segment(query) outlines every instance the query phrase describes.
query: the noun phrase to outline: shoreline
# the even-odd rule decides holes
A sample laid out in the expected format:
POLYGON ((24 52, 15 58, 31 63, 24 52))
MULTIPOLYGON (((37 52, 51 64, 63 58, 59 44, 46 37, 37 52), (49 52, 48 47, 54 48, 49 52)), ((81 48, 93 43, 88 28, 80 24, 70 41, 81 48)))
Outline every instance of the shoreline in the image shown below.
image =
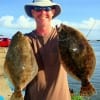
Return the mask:
MULTIPOLYGON (((10 96, 11 96, 12 92, 8 84, 7 85, 7 80, 5 76, 4 69, 4 65, 3 67, 5 59, 5 58, 8 48, 6 47, 0 47, 0 98, 4 97, 3 98, 5 99, 3 100, 9 100, 10 96)), ((1 100, 1 99, 0 99, 0 100, 1 100)))
POLYGON ((9 86, 8 85, 6 80, 4 76, 0 76, 0 96, 4 98, 4 100, 9 100, 11 96, 12 92, 9 86))

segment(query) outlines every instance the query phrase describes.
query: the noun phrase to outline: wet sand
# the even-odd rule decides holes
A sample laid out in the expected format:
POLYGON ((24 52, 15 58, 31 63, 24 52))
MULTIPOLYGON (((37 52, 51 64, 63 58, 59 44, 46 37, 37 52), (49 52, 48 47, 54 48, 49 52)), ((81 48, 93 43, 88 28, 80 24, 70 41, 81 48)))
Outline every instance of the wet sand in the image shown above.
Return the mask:
POLYGON ((4 64, 5 56, 8 48, 0 47, 0 97, 4 97, 4 100, 9 100, 10 96, 11 96, 12 92, 10 88, 7 83, 7 77, 5 76, 4 69, 4 65, 3 67, 4 64))

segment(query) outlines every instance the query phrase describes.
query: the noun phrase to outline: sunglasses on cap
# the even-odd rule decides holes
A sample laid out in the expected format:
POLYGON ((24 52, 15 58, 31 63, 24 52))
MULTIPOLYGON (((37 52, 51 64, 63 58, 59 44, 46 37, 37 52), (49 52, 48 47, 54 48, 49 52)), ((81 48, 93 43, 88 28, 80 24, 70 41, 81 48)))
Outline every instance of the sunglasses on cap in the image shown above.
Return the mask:
POLYGON ((44 10, 45 11, 49 11, 55 8, 51 6, 39 7, 41 6, 34 6, 33 9, 38 12, 44 10))

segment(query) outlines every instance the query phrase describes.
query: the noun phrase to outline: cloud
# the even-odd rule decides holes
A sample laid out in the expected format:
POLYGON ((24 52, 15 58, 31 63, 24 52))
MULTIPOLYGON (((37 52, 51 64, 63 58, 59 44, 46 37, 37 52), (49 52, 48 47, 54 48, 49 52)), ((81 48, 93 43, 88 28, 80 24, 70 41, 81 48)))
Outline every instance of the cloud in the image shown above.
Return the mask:
MULTIPOLYGON (((15 32, 19 30, 26 33, 27 32, 28 32, 34 29, 36 26, 34 19, 29 18, 22 15, 23 16, 18 16, 20 17, 16 18, 13 16, 1 16, 0 19, 0 29, 1 33, 3 33, 10 36, 11 37, 15 32)), ((66 24, 68 25, 76 28, 83 32, 86 36, 87 38, 92 39, 100 39, 100 33, 99 35, 100 29, 100 19, 88 18, 90 19, 79 21, 81 22, 77 22, 73 21, 75 22, 70 22, 66 20, 67 21, 62 21, 58 19, 54 19, 52 22, 52 24, 53 26, 58 25, 58 27, 61 23, 66 24)))
POLYGON ((14 29, 12 28, 17 29, 28 29, 34 27, 35 27, 35 22, 33 21, 31 21, 31 19, 24 17, 26 16, 21 16, 17 19, 16 19, 12 16, 3 16, 1 17, 0 18, 0 26, 6 28, 10 28, 14 29))
POLYGON ((14 18, 13 16, 4 16, 0 17, 0 26, 5 27, 12 27, 12 25, 14 18))
MULTIPOLYGON (((34 20, 26 17, 22 15, 21 17, 20 15, 18 19, 16 19, 12 16, 4 16, 0 17, 0 27, 6 28, 19 29, 32 29, 36 27, 34 20)), ((95 30, 100 30, 100 19, 89 18, 88 20, 83 20, 80 22, 74 22, 64 21, 62 22, 62 21, 58 19, 54 19, 52 23, 53 25, 53 26, 57 25, 61 25, 59 24, 62 23, 75 27, 77 27, 77 28, 86 30, 92 28, 97 29, 95 30)))
POLYGON ((83 20, 80 22, 68 22, 64 21, 63 23, 71 26, 76 27, 80 29, 89 30, 87 29, 93 28, 97 30, 100 30, 100 19, 89 18, 88 20, 83 20))
POLYGON ((19 25, 16 27, 20 26, 20 28, 25 28, 25 29, 29 28, 36 27, 35 22, 30 20, 29 18, 25 18, 25 16, 20 16, 16 23, 16 25, 19 25))

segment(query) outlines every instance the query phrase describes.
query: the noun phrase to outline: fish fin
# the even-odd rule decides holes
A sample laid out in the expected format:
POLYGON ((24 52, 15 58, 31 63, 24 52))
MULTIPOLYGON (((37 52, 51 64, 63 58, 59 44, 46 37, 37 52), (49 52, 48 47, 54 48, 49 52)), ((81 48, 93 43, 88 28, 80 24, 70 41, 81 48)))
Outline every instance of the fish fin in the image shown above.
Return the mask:
POLYGON ((91 83, 87 84, 89 85, 83 86, 81 87, 80 94, 82 96, 91 96, 95 94, 96 94, 96 90, 95 89, 91 83))
POLYGON ((24 100, 24 98, 21 92, 14 92, 11 97, 10 100, 24 100))

